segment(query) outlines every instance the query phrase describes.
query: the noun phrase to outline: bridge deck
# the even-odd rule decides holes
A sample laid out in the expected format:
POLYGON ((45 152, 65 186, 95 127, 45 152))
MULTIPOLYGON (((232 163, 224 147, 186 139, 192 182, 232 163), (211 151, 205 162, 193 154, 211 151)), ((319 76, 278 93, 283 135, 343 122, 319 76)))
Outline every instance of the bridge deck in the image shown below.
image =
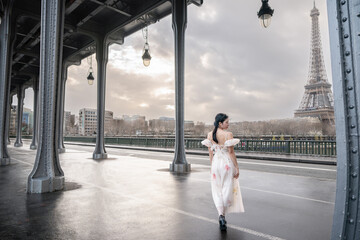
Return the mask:
POLYGON ((162 160, 167 157, 171 160, 168 153, 158 153, 158 160, 153 152, 149 154, 149 158, 138 156, 131 150, 121 149, 109 150, 110 159, 100 161, 91 160, 92 148, 81 146, 67 146, 67 152, 60 155, 66 181, 66 190, 54 193, 29 195, 25 193, 27 177, 32 169, 36 153, 25 143, 23 148, 8 147, 13 160, 11 166, 0 167, 0 239, 186 239, 291 239, 295 240, 330 239, 335 192, 335 179, 293 175, 264 171, 260 168, 251 170, 241 169, 240 182, 246 212, 242 214, 231 214, 227 215, 228 227, 227 233, 221 233, 218 228, 217 213, 212 201, 209 178, 209 165, 198 161, 192 164, 193 171, 189 174, 179 175, 168 173, 169 162, 162 160))

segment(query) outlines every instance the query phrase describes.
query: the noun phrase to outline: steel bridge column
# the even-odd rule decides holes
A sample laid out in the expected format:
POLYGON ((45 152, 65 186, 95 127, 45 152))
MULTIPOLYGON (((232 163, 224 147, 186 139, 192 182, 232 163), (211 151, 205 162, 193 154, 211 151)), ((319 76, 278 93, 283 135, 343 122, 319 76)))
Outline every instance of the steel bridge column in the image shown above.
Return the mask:
POLYGON ((7 145, 11 144, 10 137, 10 132, 9 134, 10 129, 11 113, 12 97, 9 93, 9 101, 8 99, 9 105, 7 109, 7 113, 6 122, 7 120, 5 134, 6 134, 5 139, 6 140, 7 138, 7 145))
POLYGON ((33 80, 34 101, 33 103, 34 107, 33 116, 33 126, 32 141, 30 147, 30 149, 34 149, 33 150, 37 149, 38 141, 38 109, 39 85, 39 81, 38 76, 37 78, 33 80))
POLYGON ((2 21, 0 25, 0 70, 0 165, 8 165, 10 162, 10 157, 7 149, 6 128, 7 123, 6 119, 8 104, 10 83, 11 69, 11 47, 13 38, 12 34, 14 31, 15 25, 12 24, 11 18, 12 8, 14 1, 7 1, 4 5, 4 15, 2 21))
POLYGON ((17 88, 17 97, 18 101, 17 110, 17 117, 16 136, 16 140, 14 144, 15 147, 19 147, 23 146, 22 137, 22 125, 23 111, 24 97, 25 93, 25 89, 22 85, 18 85, 17 88))
MULTIPOLYGON (((64 153, 65 151, 65 147, 63 143, 63 129, 64 107, 64 98, 65 84, 63 78, 64 77, 63 68, 64 63, 63 60, 63 31, 60 31, 59 36, 61 40, 59 43, 58 64, 57 76, 58 80, 57 85, 56 109, 56 131, 55 135, 57 143, 58 151, 60 153, 64 153)), ((60 22, 59 29, 64 29, 64 22, 65 18, 63 17, 60 22)), ((65 12, 65 9, 61 10, 65 12)))
POLYGON ((95 150, 93 154, 93 159, 107 159, 107 154, 105 149, 104 136, 104 130, 105 108, 105 104, 106 82, 106 67, 108 59, 108 54, 109 44, 105 38, 99 37, 96 40, 96 49, 97 71, 97 124, 96 145, 95 150))
POLYGON ((58 147, 58 152, 60 153, 64 153, 66 150, 64 144, 63 138, 64 130, 64 109, 65 95, 65 91, 67 75, 68 66, 65 64, 63 64, 62 67, 61 74, 59 80, 60 81, 59 88, 59 97, 60 95, 59 104, 59 116, 58 120, 59 122, 58 147))
POLYGON ((175 144, 175 153, 173 162, 170 166, 170 171, 175 172, 182 173, 191 171, 191 165, 187 163, 185 151, 184 140, 184 67, 185 49, 184 51, 185 43, 185 31, 187 23, 187 0, 172 0, 172 27, 174 32, 175 44, 175 109, 176 113, 175 144))
POLYGON ((41 5, 41 30, 40 53, 40 82, 39 86, 40 94, 40 125, 39 142, 34 167, 28 178, 27 189, 28 193, 38 193, 51 192, 63 189, 65 180, 64 175, 59 162, 57 139, 57 132, 56 123, 57 111, 56 106, 58 90, 58 73, 59 65, 62 61, 60 53, 61 39, 63 28, 61 27, 64 20, 65 6, 65 1, 57 0, 42 0, 41 5))
POLYGON ((359 189, 360 185, 359 146, 360 100, 360 13, 359 8, 360 4, 360 0, 328 0, 328 16, 329 22, 330 40, 334 94, 337 152, 337 183, 335 209, 333 219, 332 240, 339 239, 360 239, 360 200, 359 202, 360 193, 359 189))

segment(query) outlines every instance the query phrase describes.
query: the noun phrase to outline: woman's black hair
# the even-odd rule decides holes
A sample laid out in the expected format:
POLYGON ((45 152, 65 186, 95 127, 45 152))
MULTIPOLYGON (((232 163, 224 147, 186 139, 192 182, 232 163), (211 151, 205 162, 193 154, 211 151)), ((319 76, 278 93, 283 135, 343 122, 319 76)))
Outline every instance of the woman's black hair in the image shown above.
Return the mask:
POLYGON ((218 113, 215 118, 214 127, 215 125, 215 127, 212 134, 213 136, 213 142, 214 140, 217 144, 218 142, 218 141, 216 137, 216 133, 219 126, 220 121, 222 123, 229 117, 226 114, 222 113, 218 113))

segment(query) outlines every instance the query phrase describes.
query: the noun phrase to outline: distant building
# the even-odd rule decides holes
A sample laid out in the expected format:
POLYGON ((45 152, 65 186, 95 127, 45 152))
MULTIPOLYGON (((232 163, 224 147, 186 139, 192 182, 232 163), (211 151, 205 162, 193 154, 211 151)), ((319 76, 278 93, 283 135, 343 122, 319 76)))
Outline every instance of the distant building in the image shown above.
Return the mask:
POLYGON ((110 134, 114 136, 130 134, 129 133, 130 130, 126 128, 125 124, 123 119, 115 118, 111 121, 110 128, 110 134))
MULTIPOLYGON (((23 109, 22 124, 22 130, 24 134, 32 134, 33 124, 33 114, 32 110, 24 107, 23 109)), ((11 136, 15 136, 16 135, 17 117, 17 107, 16 105, 12 105, 10 114, 10 127, 9 132, 11 136)))
POLYGON ((105 135, 109 135, 110 133, 111 124, 113 119, 113 112, 111 111, 105 111, 105 120, 104 133, 105 135))
POLYGON ((69 111, 65 111, 64 114, 64 133, 65 135, 76 134, 77 132, 77 130, 75 126, 75 114, 71 114, 71 112, 69 111))
POLYGON ((67 126, 68 128, 70 124, 70 120, 71 112, 70 111, 64 111, 64 130, 66 130, 67 126))
MULTIPOLYGON (((241 136, 257 136, 270 135, 268 136, 277 135, 288 135, 295 136, 314 135, 318 135, 322 134, 322 126, 321 122, 318 118, 306 117, 301 118, 281 119, 263 121, 247 121, 230 123, 229 129, 234 135, 241 136)), ((210 126, 210 132, 213 128, 213 126, 210 126)))
POLYGON ((148 123, 146 120, 145 116, 135 115, 132 116, 124 115, 123 114, 122 118, 124 122, 125 128, 128 128, 128 131, 125 131, 129 134, 133 134, 140 135, 148 130, 148 123))
POLYGON ((173 134, 175 133, 175 119, 173 118, 165 117, 161 117, 158 119, 153 119, 149 120, 149 131, 156 133, 173 134))
POLYGON ((22 131, 26 134, 32 134, 33 126, 33 113, 31 109, 23 107, 22 125, 22 131))
POLYGON ((194 129, 195 124, 194 123, 193 121, 184 121, 184 129, 186 130, 190 130, 194 129))
MULTIPOLYGON (((79 110, 79 134, 82 135, 87 136, 96 134, 97 130, 97 109, 84 108, 79 110)), ((111 111, 105 111, 105 134, 107 133, 113 119, 113 112, 111 111)))
POLYGON ((184 134, 187 135, 194 135, 195 133, 195 125, 193 121, 184 121, 184 134))
POLYGON ((11 107, 10 120, 10 127, 9 132, 10 136, 15 136, 16 134, 17 115, 17 110, 16 112, 17 107, 16 105, 12 105, 11 107))

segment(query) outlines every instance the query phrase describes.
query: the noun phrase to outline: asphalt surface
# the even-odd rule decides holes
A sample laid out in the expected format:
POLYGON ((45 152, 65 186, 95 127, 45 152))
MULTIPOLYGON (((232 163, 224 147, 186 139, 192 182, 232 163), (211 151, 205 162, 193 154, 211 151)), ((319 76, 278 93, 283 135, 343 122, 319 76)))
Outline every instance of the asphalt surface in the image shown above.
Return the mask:
MULTIPOLYGON (((336 157, 326 156, 322 156, 299 154, 284 154, 261 152, 247 152, 235 150, 236 157, 240 159, 257 160, 264 160, 284 162, 304 163, 326 165, 336 165, 337 163, 336 157)), ((158 148, 150 147, 134 146, 115 144, 106 144, 105 147, 107 149, 124 149, 140 151, 154 152, 158 152, 173 153, 175 149, 167 148, 158 148)), ((208 156, 208 151, 204 149, 205 150, 199 150, 192 149, 188 150, 185 150, 187 154, 191 155, 195 155, 208 156)), ((71 145, 86 146, 95 147, 95 143, 71 142, 66 142, 67 145, 71 145)))
POLYGON ((20 148, 8 146, 12 159, 10 166, 0 166, 0 239, 222 239, 273 239, 315 240, 330 239, 336 186, 336 166, 239 159, 240 173, 239 179, 246 213, 240 214, 230 214, 226 216, 229 230, 225 233, 218 231, 217 212, 211 197, 209 160, 207 156, 187 155, 187 159, 192 165, 192 172, 188 174, 172 174, 168 169, 173 157, 172 153, 140 151, 125 149, 107 149, 109 159, 98 161, 91 159, 93 147, 66 145, 66 152, 60 155, 61 165, 65 175, 66 182, 65 191, 43 194, 26 194, 26 180, 33 167, 36 151, 30 150, 28 143, 24 141, 24 146, 20 148))

